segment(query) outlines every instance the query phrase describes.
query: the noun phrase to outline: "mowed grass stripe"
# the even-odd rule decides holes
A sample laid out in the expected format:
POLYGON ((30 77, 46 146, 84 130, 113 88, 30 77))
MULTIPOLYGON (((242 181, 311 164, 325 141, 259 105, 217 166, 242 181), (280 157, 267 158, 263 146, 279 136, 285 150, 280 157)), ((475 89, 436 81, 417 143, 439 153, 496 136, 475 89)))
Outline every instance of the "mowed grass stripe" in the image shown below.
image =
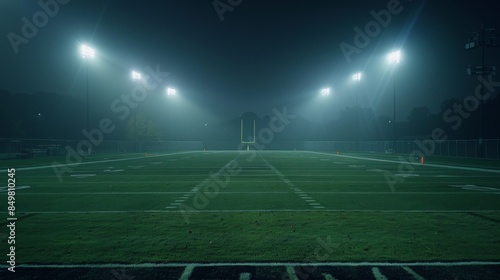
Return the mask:
MULTIPOLYGON (((18 223, 23 226, 16 232, 17 240, 23 240, 15 246, 20 257, 19 263, 106 263, 181 262, 301 262, 319 246, 316 239, 330 237, 331 242, 338 244, 332 253, 325 256, 325 261, 360 261, 377 262, 393 260, 408 262, 431 260, 436 261, 471 260, 498 261, 497 241, 498 225, 490 221, 465 213, 372 213, 306 211, 302 212, 221 213, 190 213, 188 224, 180 213, 98 213, 91 215, 59 214, 41 214, 22 217, 18 223), (54 225, 60 225, 55 232, 54 225)), ((499 213, 482 213, 487 218, 498 218, 499 213)))

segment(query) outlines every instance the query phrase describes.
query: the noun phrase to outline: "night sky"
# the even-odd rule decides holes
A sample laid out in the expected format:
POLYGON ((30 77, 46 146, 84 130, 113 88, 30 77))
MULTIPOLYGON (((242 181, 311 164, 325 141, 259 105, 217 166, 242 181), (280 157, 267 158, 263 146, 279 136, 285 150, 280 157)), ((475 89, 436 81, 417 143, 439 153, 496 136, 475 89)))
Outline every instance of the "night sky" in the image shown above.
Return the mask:
MULTIPOLYGON (((392 15, 389 23, 379 31, 363 49, 346 59, 340 46, 343 42, 354 46, 355 27, 362 29, 375 18, 369 12, 387 10, 389 0, 311 1, 231 1, 235 6, 219 15, 212 0, 146 1, 72 1, 59 5, 58 9, 28 42, 13 46, 8 36, 12 33, 22 36, 23 16, 33 23, 33 15, 43 9, 37 1, 15 1, 1 0, 0 4, 3 40, 0 45, 2 72, 0 79, 0 91, 12 94, 46 92, 69 95, 84 102, 86 90, 85 63, 79 53, 81 44, 87 44, 96 49, 96 58, 89 63, 89 83, 93 114, 100 116, 113 115, 109 105, 123 93, 129 93, 134 86, 129 73, 134 70, 147 74, 146 67, 159 68, 171 74, 157 89, 149 93, 148 98, 155 98, 155 106, 147 110, 179 110, 209 121, 238 117, 251 110, 261 116, 272 113, 272 108, 286 106, 291 111, 308 120, 335 119, 341 109, 354 104, 353 92, 359 94, 360 106, 373 108, 377 115, 392 115, 393 68, 387 64, 387 55, 392 50, 401 49, 404 58, 396 70, 397 112, 402 119, 415 107, 425 106, 437 113, 443 100, 453 97, 461 99, 471 94, 478 83, 476 77, 466 75, 466 65, 480 63, 478 51, 469 52, 464 49, 467 33, 479 30, 481 25, 500 28, 497 1, 445 1, 401 0, 399 6, 400 12, 392 15), (165 97, 166 86, 176 87, 178 94, 177 100, 165 97), (351 82, 352 73, 363 71, 363 80, 358 86, 351 82), (333 91, 329 98, 321 98, 318 93, 322 87, 331 87, 333 91)), ((500 65, 497 48, 487 52, 487 64, 500 65)), ((231 7, 226 0, 220 0, 218 8, 231 7)))

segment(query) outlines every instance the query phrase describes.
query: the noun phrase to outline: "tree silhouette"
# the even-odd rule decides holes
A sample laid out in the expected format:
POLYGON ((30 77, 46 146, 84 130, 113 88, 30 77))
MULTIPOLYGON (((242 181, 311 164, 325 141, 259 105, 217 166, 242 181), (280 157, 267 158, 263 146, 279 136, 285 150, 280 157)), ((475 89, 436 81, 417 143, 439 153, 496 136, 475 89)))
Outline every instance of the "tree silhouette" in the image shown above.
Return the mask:
POLYGON ((130 118, 127 124, 127 138, 132 140, 143 141, 157 141, 161 140, 162 132, 158 125, 144 112, 141 112, 130 118))

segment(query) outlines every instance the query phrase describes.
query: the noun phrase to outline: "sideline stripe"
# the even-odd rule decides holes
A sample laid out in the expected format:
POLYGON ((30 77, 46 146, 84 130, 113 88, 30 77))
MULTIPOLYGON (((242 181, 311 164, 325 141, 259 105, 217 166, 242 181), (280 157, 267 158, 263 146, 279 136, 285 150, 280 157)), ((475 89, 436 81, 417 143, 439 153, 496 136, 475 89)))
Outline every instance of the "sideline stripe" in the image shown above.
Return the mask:
POLYGON ((403 271, 404 270, 414 277, 415 280, 425 280, 425 278, 424 278, 418 274, 410 268, 407 266, 402 266, 403 271))
MULTIPOLYGON (((265 209, 257 210, 188 210, 184 211, 174 210, 171 211, 167 210, 119 210, 85 211, 19 211, 18 214, 122 214, 139 213, 137 214, 146 213, 212 213, 262 213, 285 212, 323 212, 366 213, 500 213, 500 209, 496 210, 375 210, 370 210, 362 209, 364 210, 330 209, 321 210, 305 209, 300 210, 296 209, 285 209, 279 210, 265 209)), ((7 214, 7 212, 0 212, 3 214, 7 214)), ((315 208, 321 207, 323 206, 315 206, 315 208)))
MULTIPOLYGON (((412 263, 406 262, 399 263, 395 262, 331 262, 305 263, 293 262, 289 263, 285 262, 273 262, 269 263, 257 262, 249 262, 217 263, 150 263, 128 264, 113 263, 93 264, 19 264, 18 267, 31 268, 143 268, 166 267, 193 267, 206 267, 229 266, 248 266, 261 267, 284 266, 288 267, 309 266, 335 266, 350 267, 367 266, 390 267, 419 266, 444 267, 494 265, 499 266, 500 261, 462 261, 460 262, 416 262, 412 263)), ((7 265, 0 265, 0 267, 5 268, 10 267, 7 265)))
POLYGON ((187 265, 184 271, 179 279, 180 280, 188 280, 190 277, 194 269, 195 265, 194 264, 191 264, 187 265))
MULTIPOLYGON (((94 161, 75 163, 59 164, 54 164, 42 166, 26 167, 24 167, 16 168, 16 171, 21 171, 34 170, 50 168, 59 167, 64 167, 84 165, 92 164, 96 164, 112 162, 126 161, 131 160, 144 159, 147 157, 142 156, 141 157, 137 157, 127 158, 108 160, 94 161)), ((187 151, 185 152, 181 152, 166 154, 148 156, 147 158, 164 157, 164 156, 177 155, 189 153, 200 153, 197 151, 187 151)), ((5 172, 8 170, 3 168, 0 172, 5 172)))
MULTIPOLYGON (((462 170, 475 171, 483 172, 496 173, 500 174, 500 170, 489 169, 481 168, 468 167, 456 166, 447 165, 433 164, 426 164, 422 166, 426 166, 435 167, 441 168, 454 169, 462 170)), ((381 162, 394 163, 399 163, 397 164, 404 163, 401 161, 370 158, 369 158, 354 156, 339 155, 326 153, 309 151, 304 151, 306 152, 332 156, 337 157, 365 160, 381 162)), ((412 162, 408 162, 404 162, 406 164, 421 166, 423 164, 412 162)))

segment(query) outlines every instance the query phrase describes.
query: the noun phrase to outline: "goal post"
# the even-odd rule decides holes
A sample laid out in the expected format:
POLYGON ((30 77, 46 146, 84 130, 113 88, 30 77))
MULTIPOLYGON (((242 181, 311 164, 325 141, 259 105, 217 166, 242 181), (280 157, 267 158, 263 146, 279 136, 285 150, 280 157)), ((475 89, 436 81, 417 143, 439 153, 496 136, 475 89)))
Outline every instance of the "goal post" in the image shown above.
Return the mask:
MULTIPOLYGON (((256 123, 254 119, 253 122, 253 136, 252 141, 244 141, 244 132, 243 134, 244 128, 244 124, 243 119, 241 119, 240 132, 240 140, 241 144, 246 144, 247 148, 247 151, 249 151, 250 144, 255 144, 256 142, 256 133, 255 135, 256 127, 256 123)), ((251 137, 247 137, 249 138, 251 137)), ((251 139, 247 139, 249 140, 251 139)))

